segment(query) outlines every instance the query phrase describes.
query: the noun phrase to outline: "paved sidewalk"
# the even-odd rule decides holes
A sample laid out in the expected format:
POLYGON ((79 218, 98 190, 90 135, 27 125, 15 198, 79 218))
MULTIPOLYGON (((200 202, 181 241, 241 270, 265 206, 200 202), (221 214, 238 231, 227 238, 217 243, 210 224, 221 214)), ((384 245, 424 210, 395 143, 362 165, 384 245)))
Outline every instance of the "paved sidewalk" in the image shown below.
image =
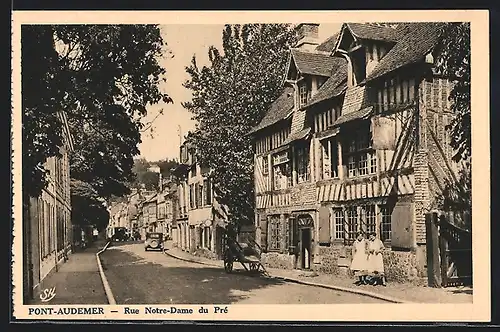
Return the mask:
MULTIPOLYGON (((378 286, 364 285, 356 286, 353 284, 354 280, 336 275, 306 272, 298 270, 289 270, 266 268, 266 269, 272 277, 282 278, 289 281, 315 286, 335 289, 355 293, 387 300, 388 302, 399 303, 472 303, 472 287, 452 288, 436 288, 416 286, 409 284, 394 283, 388 282, 387 286, 378 286)), ((205 258, 194 256, 176 247, 175 248, 170 241, 165 244, 166 254, 180 259, 223 268, 223 261, 219 260, 212 260, 205 258)), ((237 269, 239 264, 235 264, 233 268, 237 269)))
POLYGON ((96 254, 107 243, 101 240, 95 242, 92 246, 84 250, 70 254, 67 261, 59 265, 58 271, 53 270, 41 283, 34 293, 34 299, 28 304, 35 305, 39 305, 44 304, 49 305, 72 304, 108 304, 107 299, 98 269, 96 254), (43 290, 52 288, 55 287, 55 297, 47 303, 40 300, 40 294, 43 290))

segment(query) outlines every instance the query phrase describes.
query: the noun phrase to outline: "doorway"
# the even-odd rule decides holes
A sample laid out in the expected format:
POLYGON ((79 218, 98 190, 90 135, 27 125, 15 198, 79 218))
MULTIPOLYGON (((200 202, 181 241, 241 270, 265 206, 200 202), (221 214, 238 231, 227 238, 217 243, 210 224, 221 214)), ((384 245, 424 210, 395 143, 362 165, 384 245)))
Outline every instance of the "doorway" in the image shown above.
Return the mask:
POLYGON ((310 269, 311 257, 312 229, 310 228, 303 228, 300 230, 301 236, 301 267, 304 269, 310 269))

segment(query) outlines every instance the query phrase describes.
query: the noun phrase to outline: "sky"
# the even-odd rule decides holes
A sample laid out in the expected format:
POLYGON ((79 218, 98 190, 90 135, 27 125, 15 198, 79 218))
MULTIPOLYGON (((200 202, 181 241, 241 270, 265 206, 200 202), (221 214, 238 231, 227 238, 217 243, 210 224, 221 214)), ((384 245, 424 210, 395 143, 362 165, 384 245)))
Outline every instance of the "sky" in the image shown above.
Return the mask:
MULTIPOLYGON (((158 62, 166 69, 167 82, 160 86, 163 92, 167 92, 174 102, 170 104, 162 103, 148 107, 148 115, 144 122, 150 121, 157 116, 153 123, 153 131, 152 136, 149 131, 142 134, 142 142, 139 146, 140 152, 140 157, 153 161, 178 158, 181 137, 194 128, 195 123, 191 119, 191 114, 182 107, 180 103, 191 100, 191 92, 182 86, 183 82, 189 78, 184 68, 189 65, 193 56, 196 55, 198 66, 208 65, 208 48, 212 45, 222 50, 222 36, 223 24, 198 25, 194 24, 176 25, 161 25, 163 39, 167 43, 169 52, 165 52, 165 56, 158 62), (163 108, 163 114, 158 116, 158 111, 163 108)), ((319 29, 319 41, 321 42, 337 32, 341 24, 320 24, 319 29)))

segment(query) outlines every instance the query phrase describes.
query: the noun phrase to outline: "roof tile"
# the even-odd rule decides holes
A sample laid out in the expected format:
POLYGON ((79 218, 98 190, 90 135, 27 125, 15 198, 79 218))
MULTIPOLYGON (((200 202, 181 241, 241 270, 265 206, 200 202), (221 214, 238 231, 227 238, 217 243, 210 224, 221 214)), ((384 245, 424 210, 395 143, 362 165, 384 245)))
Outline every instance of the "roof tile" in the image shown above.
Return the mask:
POLYGON ((272 125, 288 117, 293 109, 294 105, 294 91, 293 87, 288 86, 284 88, 282 93, 271 105, 269 109, 259 124, 253 128, 251 132, 255 132, 264 128, 272 125))
POLYGON ((340 33, 337 33, 328 38, 322 43, 315 48, 316 51, 328 52, 332 52, 335 46, 340 33))
POLYGON ((390 42, 396 42, 399 40, 400 36, 397 29, 382 25, 378 24, 370 23, 347 23, 347 25, 354 35, 359 38, 364 39, 376 40, 390 42))
POLYGON ((296 49, 292 49, 292 57, 296 65, 298 70, 303 74, 316 75, 329 77, 332 72, 332 68, 338 66, 339 58, 332 57, 328 54, 301 51, 296 49))
POLYGON ((444 23, 414 23, 405 25, 404 30, 406 33, 396 45, 383 57, 379 63, 373 70, 366 81, 370 81, 384 75, 401 67, 419 61, 431 50, 435 47, 439 40, 441 33, 441 29, 444 25, 444 23))

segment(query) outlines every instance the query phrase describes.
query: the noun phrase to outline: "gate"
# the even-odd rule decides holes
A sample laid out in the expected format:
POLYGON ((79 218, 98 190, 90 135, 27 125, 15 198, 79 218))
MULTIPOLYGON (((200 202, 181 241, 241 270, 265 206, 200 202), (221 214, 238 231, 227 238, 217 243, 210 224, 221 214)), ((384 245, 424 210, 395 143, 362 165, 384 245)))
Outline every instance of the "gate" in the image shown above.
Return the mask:
POLYGON ((427 242, 427 265, 429 286, 434 287, 447 287, 467 285, 472 285, 472 235, 470 230, 458 226, 456 220, 464 220, 468 216, 463 213, 458 213, 450 212, 439 216, 435 213, 426 214, 427 242))

